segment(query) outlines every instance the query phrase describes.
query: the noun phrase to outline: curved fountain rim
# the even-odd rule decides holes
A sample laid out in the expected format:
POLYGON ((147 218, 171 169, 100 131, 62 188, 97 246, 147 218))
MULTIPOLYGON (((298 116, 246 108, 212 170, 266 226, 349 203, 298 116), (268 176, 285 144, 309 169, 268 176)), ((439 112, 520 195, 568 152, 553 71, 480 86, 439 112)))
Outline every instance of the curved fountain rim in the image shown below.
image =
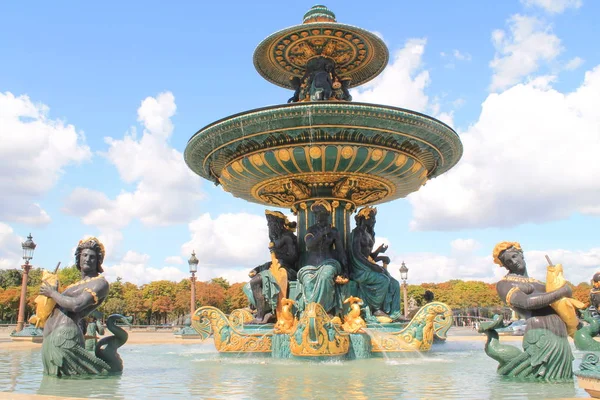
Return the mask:
POLYGON ((435 124, 441 125, 453 133, 460 141, 460 137, 454 129, 445 123, 431 116, 415 111, 403 108, 385 105, 371 103, 353 102, 323 101, 319 101, 317 102, 308 102, 285 104, 261 107, 234 114, 228 116, 212 122, 204 126, 191 136, 187 143, 189 144, 198 135, 212 127, 227 121, 235 119, 239 117, 259 112, 271 110, 324 104, 330 105, 347 106, 352 106, 356 105, 360 106, 373 107, 394 111, 398 111, 421 117, 430 121, 435 124))
POLYGON ((266 47, 267 43, 277 37, 281 37, 290 32, 304 27, 308 29, 316 26, 324 28, 329 27, 332 29, 345 29, 358 31, 372 40, 382 45, 385 50, 384 59, 382 64, 372 76, 357 83, 348 85, 352 88, 358 87, 374 79, 382 73, 388 65, 389 59, 389 50, 384 40, 372 32, 360 27, 350 24, 336 22, 328 22, 322 21, 318 22, 305 23, 289 26, 271 34, 263 39, 255 48, 253 52, 253 64, 259 75, 269 82, 275 85, 286 89, 293 90, 291 86, 283 84, 275 80, 264 74, 258 67, 257 62, 256 51, 262 47, 266 47))

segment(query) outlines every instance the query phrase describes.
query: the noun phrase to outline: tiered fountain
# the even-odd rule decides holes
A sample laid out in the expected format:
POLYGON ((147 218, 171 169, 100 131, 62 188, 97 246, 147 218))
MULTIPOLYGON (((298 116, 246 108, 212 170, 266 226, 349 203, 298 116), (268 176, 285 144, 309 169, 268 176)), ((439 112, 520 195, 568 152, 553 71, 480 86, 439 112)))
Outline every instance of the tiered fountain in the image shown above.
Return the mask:
POLYGON ((258 72, 270 82, 295 91, 288 103, 244 112, 211 123, 192 136, 185 151, 185 161, 195 173, 219 185, 236 197, 269 206, 291 209, 297 219, 297 227, 278 212, 266 211, 270 230, 272 261, 254 272, 262 277, 248 292, 260 313, 260 318, 246 310, 237 310, 228 317, 215 308, 202 307, 194 313, 192 324, 202 334, 213 334, 217 349, 222 352, 253 352, 270 353, 275 357, 330 356, 358 357, 383 352, 423 351, 429 349, 435 335, 443 337, 451 323, 451 312, 445 304, 437 302, 426 304, 409 323, 399 316, 400 296, 396 295, 398 283, 386 270, 389 259, 378 255, 386 249, 372 250, 376 209, 372 205, 405 197, 455 165, 462 155, 462 145, 455 131, 438 120, 413 111, 387 106, 352 102, 349 90, 375 78, 386 66, 389 56, 384 42, 374 34, 356 27, 338 23, 333 13, 324 6, 314 6, 305 14, 303 23, 274 33, 259 44, 254 53, 254 64, 258 72), (296 248, 286 252, 278 250, 283 239, 271 230, 278 219, 296 248), (362 207, 355 218, 364 230, 351 233, 350 216, 362 207), (275 288, 274 294, 269 308, 268 288, 275 288), (271 314, 278 319, 275 324, 268 322, 271 314), (292 260, 284 260, 286 253, 292 260))

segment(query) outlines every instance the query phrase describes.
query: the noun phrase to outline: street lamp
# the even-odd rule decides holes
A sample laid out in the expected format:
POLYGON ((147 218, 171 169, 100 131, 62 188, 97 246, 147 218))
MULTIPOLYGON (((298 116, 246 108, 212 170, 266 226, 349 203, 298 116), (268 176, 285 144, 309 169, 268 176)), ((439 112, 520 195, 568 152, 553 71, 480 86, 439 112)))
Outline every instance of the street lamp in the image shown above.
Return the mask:
POLYGON ((191 276, 190 280, 191 282, 191 289, 190 312, 190 319, 195 311, 196 296, 195 293, 195 283, 196 279, 195 274, 197 272, 197 268, 199 261, 196 256, 194 250, 191 256, 189 260, 188 259, 189 269, 191 276))
POLYGON ((404 316, 407 317, 408 313, 408 309, 407 288, 407 284, 406 282, 408 273, 408 269, 403 261, 399 270, 400 272, 400 276, 402 280, 402 287, 404 303, 404 316))
POLYGON ((23 270, 22 281, 19 310, 16 331, 19 332, 23 330, 24 324, 25 309, 26 303, 26 298, 28 275, 29 271, 31 268, 30 261, 33 257, 33 255, 36 245, 33 241, 30 233, 26 241, 22 243, 23 255, 23 259, 25 263, 21 266, 23 270))

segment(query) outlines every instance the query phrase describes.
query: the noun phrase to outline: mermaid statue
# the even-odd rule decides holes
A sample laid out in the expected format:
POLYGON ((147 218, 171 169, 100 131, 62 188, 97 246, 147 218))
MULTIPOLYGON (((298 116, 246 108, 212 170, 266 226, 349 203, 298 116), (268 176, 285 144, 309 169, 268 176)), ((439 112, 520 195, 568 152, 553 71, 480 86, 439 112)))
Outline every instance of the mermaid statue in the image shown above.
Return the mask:
POLYGON ((342 315, 343 297, 341 286, 348 283, 346 254, 340 232, 330 224, 332 207, 326 200, 317 200, 311 206, 311 210, 315 216, 316 222, 308 228, 305 236, 306 252, 307 256, 305 264, 298 272, 298 279, 300 290, 297 299, 298 310, 302 312, 309 303, 319 303, 329 315, 342 315))
POLYGON ((62 293, 58 293, 58 284, 43 283, 40 289, 40 295, 48 297, 56 304, 46 321, 43 321, 44 331, 44 339, 42 347, 43 374, 57 376, 70 376, 122 371, 122 362, 116 351, 127 339, 127 333, 115 324, 118 319, 125 318, 119 315, 111 315, 107 322, 107 327, 114 335, 100 340, 96 345, 94 354, 85 349, 84 334, 85 317, 97 309, 108 295, 109 285, 101 274, 105 251, 104 247, 98 239, 92 237, 79 242, 75 254, 76 267, 81 271, 81 280, 66 287, 62 293))
POLYGON ((546 284, 528 276, 526 265, 520 244, 516 242, 501 242, 496 245, 493 252, 494 262, 508 270, 508 274, 496 284, 497 291, 501 299, 521 317, 527 320, 527 326, 523 339, 523 351, 513 346, 500 344, 495 329, 502 326, 502 318, 495 317, 493 321, 481 324, 479 330, 489 336, 485 349, 487 355, 499 362, 498 373, 504 376, 557 382, 571 380, 573 375, 572 366, 573 357, 568 339, 567 325, 551 305, 558 300, 571 297, 571 288, 566 284, 555 290, 546 292, 546 284))
POLYGON ((365 207, 359 211, 355 217, 356 225, 351 234, 351 246, 350 253, 351 277, 358 285, 358 297, 365 301, 369 308, 372 315, 382 322, 391 322, 401 317, 400 306, 400 283, 389 274, 387 267, 390 261, 389 257, 380 255, 387 250, 387 246, 383 244, 373 251, 375 240, 374 228, 376 221, 377 208, 365 207), (382 266, 376 262, 382 262, 382 266))

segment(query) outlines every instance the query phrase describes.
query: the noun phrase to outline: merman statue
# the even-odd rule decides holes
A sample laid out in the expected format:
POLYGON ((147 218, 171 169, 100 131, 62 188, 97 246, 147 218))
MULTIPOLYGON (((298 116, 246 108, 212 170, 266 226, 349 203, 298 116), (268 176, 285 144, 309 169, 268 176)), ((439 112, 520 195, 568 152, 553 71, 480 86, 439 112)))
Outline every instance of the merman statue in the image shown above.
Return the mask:
POLYGON ((108 329, 115 335, 103 339, 96 345, 95 354, 85 350, 84 333, 82 329, 83 319, 98 308, 108 295, 109 284, 100 273, 103 272, 102 265, 105 254, 104 245, 97 239, 92 237, 79 242, 75 254, 76 267, 81 271, 81 280, 66 287, 62 293, 58 293, 58 283, 54 285, 44 282, 40 289, 40 295, 48 297, 56 304, 44 325, 44 339, 42 347, 42 358, 45 375, 64 376, 95 374, 122 371, 122 362, 116 351, 121 346, 127 341, 127 333, 121 328, 115 325, 116 320, 124 317, 117 315, 112 316, 108 329))

